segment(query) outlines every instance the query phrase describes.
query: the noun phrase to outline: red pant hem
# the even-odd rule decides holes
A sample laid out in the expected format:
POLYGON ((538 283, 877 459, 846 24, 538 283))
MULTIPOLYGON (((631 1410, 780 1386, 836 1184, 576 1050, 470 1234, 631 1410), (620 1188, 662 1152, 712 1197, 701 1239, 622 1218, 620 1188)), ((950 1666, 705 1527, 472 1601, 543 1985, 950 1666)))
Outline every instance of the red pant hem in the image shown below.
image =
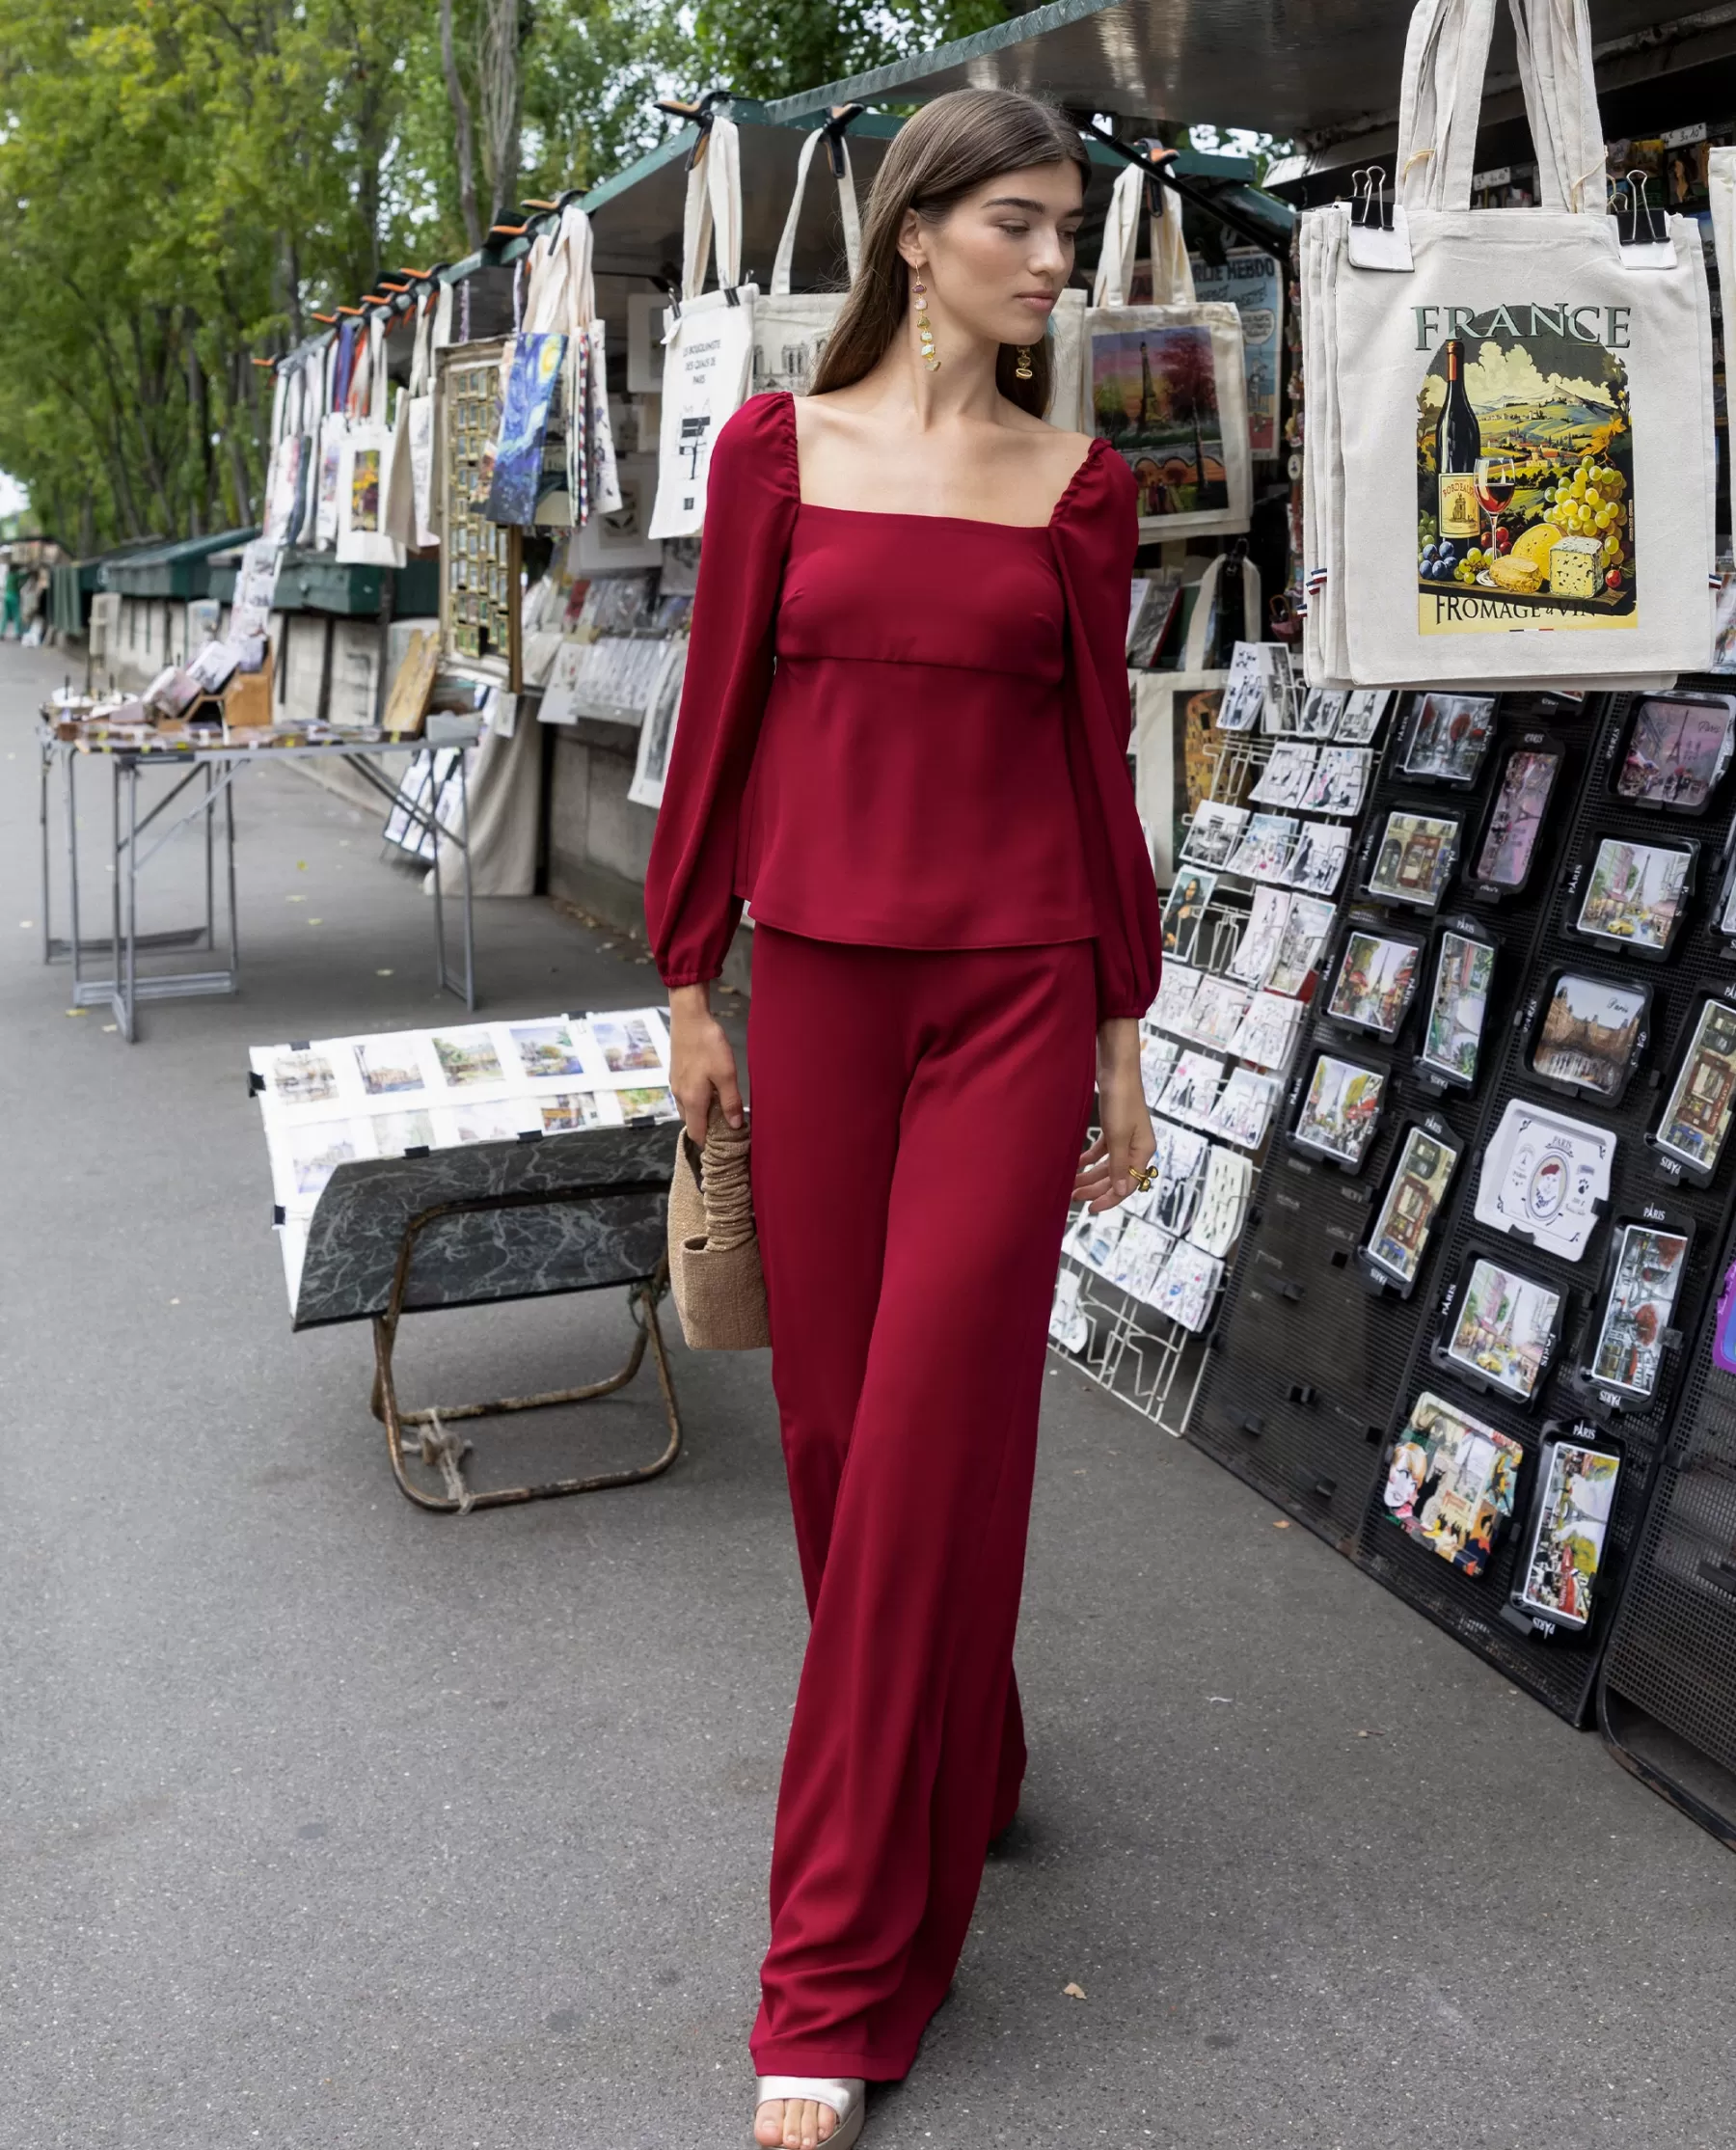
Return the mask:
POLYGON ((860 2078, 868 2082, 882 2082, 902 2080, 913 2062, 914 2052, 896 2059, 886 2055, 822 2046, 808 2048, 794 2044, 774 2043, 765 2046, 749 2044, 757 2076, 798 2076, 815 2078, 860 2078))

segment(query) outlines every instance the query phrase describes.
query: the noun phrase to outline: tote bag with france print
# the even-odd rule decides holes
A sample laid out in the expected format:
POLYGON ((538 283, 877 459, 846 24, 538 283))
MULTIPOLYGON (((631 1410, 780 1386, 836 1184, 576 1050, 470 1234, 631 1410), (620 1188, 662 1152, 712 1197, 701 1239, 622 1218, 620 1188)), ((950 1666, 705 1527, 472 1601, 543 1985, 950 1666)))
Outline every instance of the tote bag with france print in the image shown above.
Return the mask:
MULTIPOLYGON (((802 142, 791 203, 776 253, 769 291, 754 304, 751 394, 775 390, 805 395, 846 296, 843 292, 791 294, 795 244, 810 166, 823 134, 816 128, 802 142)), ((839 139, 840 166, 837 178, 840 214, 849 277, 854 279, 859 256, 859 220, 847 143, 839 139)))

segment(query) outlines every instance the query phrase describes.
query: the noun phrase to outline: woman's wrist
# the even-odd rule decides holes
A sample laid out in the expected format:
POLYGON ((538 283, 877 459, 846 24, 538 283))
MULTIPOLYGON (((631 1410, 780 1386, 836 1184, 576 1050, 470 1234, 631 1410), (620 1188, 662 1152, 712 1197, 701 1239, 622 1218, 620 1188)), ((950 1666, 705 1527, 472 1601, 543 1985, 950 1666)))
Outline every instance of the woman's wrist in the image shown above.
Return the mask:
POLYGON ((1099 1075, 1124 1072, 1130 1067, 1137 1072, 1139 1064, 1139 1022, 1135 1017, 1107 1018, 1097 1026, 1097 1059, 1099 1075))
POLYGON ((668 989, 668 1000, 672 1016, 710 1016, 710 981, 705 981, 668 989))

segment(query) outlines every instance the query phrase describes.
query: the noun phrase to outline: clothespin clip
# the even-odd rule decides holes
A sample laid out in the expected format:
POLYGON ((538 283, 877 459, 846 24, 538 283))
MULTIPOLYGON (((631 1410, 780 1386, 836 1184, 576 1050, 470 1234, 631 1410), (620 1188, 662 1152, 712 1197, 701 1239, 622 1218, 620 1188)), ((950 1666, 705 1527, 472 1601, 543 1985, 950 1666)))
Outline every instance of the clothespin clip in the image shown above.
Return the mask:
POLYGON ((842 179, 846 170, 844 138, 852 122, 866 110, 860 103, 829 107, 827 117, 820 130, 826 142, 829 165, 834 178, 842 179))
POLYGON ((695 125, 697 129, 697 136, 689 152, 686 169, 690 171, 704 151, 718 105, 731 100, 732 93, 725 90, 715 90, 706 93, 696 100, 662 99, 656 101, 656 109, 695 125))

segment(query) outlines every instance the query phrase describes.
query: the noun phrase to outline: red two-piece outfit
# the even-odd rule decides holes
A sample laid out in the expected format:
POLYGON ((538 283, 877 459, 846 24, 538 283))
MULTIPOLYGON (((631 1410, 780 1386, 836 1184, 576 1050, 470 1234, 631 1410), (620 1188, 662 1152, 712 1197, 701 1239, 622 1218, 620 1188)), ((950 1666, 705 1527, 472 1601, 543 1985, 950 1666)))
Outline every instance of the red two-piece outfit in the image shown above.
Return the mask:
POLYGON ((1132 479, 1122 458, 1096 442, 1044 527, 826 507, 800 503, 793 399, 773 394, 747 402, 717 439, 684 694, 646 883, 646 914, 659 973, 670 988, 717 976, 747 897, 756 921, 747 1043, 754 1203, 767 1279, 775 1390, 811 1627, 781 1780, 772 1874, 772 1935, 751 2047, 758 2073, 886 2080, 903 2076, 955 1972, 991 1837, 1013 1817, 1026 1755, 1011 1658, 1022 1575, 1049 1300, 1072 1181, 1092 1107, 1097 1022, 1145 1012, 1159 982, 1160 909, 1126 759, 1130 721, 1123 644, 1137 527, 1132 479))

